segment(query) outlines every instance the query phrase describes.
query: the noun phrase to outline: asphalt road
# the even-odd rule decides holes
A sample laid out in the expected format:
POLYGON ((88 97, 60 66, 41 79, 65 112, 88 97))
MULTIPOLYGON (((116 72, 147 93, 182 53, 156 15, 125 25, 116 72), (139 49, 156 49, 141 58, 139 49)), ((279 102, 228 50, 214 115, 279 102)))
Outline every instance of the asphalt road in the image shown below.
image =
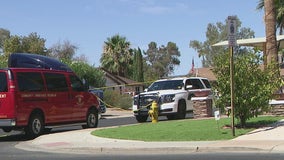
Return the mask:
MULTIPOLYGON (((134 160, 143 160, 147 159, 152 160, 161 160, 159 159, 168 160, 173 160, 171 159, 180 160, 184 159, 191 160, 229 160, 252 160, 250 159, 264 160, 268 159, 273 160, 280 160, 284 159, 284 154, 274 154, 252 153, 201 153, 179 154, 165 154, 161 155, 157 154, 149 155, 142 155, 138 153, 133 155, 91 155, 69 154, 60 154, 40 152, 33 152, 16 149, 14 146, 18 143, 26 140, 24 136, 21 132, 12 132, 8 135, 0 130, 0 160, 48 160, 52 159, 63 160, 70 160, 74 159, 79 160, 89 160, 93 159, 100 160, 134 160)), ((106 127, 122 125, 131 124, 137 123, 134 117, 129 117, 127 118, 101 119, 99 123, 99 127, 106 127)), ((63 132, 65 131, 81 129, 81 127, 71 127, 67 128, 62 128, 50 131, 52 133, 63 132)))
MULTIPOLYGON (((0 128, 0 160, 10 160, 25 159, 29 160, 32 159, 47 158, 45 159, 56 158, 57 159, 61 157, 64 159, 64 158, 73 159, 71 158, 77 159, 72 155, 56 154, 32 152, 33 153, 27 151, 19 150, 14 147, 16 144, 27 140, 25 137, 24 133, 19 131, 13 131, 9 133, 5 133, 0 128)), ((123 125, 129 124, 133 124, 137 123, 134 117, 129 117, 125 118, 104 118, 100 119, 98 127, 107 127, 123 125)), ((67 127, 55 129, 52 129, 50 133, 55 133, 73 130, 83 129, 82 128, 81 126, 76 126, 74 127, 67 127)))
POLYGON ((283 160, 284 154, 270 154, 248 153, 203 153, 181 154, 169 154, 143 155, 139 154, 131 155, 85 155, 63 154, 44 153, 40 152, 29 152, 17 151, 12 155, 10 155, 0 152, 1 155, 0 158, 4 160, 48 160, 52 159, 61 160, 95 160, 93 159, 100 160, 134 160, 132 159, 139 160, 194 160, 250 160, 254 159, 261 160, 283 160))

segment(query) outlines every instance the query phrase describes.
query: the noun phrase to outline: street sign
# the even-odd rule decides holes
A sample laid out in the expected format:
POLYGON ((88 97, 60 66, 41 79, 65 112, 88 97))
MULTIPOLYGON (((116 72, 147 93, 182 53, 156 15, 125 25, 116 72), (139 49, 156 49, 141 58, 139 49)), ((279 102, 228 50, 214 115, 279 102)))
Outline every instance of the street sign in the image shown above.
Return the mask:
POLYGON ((220 120, 220 111, 218 110, 214 112, 215 119, 216 121, 220 120))
POLYGON ((228 22, 227 20, 228 26, 227 24, 228 28, 228 43, 230 47, 236 46, 237 45, 236 40, 236 31, 237 33, 236 18, 237 20, 236 16, 228 16, 228 22))

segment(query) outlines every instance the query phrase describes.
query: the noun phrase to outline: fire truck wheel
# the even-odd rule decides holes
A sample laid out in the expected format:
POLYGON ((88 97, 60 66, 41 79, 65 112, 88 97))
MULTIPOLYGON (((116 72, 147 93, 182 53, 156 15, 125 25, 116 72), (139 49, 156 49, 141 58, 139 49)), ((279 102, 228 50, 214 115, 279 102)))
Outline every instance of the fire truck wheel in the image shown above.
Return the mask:
POLYGON ((31 116, 29 120, 28 126, 25 128, 25 132, 28 138, 32 138, 32 139, 37 137, 41 135, 44 129, 43 117, 40 114, 36 113, 32 115, 31 116))
POLYGON ((87 125, 84 127, 82 128, 96 128, 98 124, 98 113, 95 109, 91 109, 88 111, 87 118, 87 125))

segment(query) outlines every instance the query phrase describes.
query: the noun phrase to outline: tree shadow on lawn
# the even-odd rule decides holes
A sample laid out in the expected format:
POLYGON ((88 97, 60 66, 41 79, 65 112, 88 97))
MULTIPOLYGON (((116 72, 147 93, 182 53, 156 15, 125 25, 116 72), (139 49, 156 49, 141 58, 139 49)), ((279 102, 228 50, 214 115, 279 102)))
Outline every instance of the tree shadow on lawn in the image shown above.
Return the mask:
MULTIPOLYGON (((272 120, 259 120, 261 121, 253 122, 247 122, 245 126, 243 128, 240 124, 236 124, 235 127, 238 129, 257 129, 267 127, 273 127, 273 128, 284 125, 284 121, 280 122, 282 121, 272 120)), ((231 125, 226 125, 221 128, 225 129, 231 129, 231 125)))

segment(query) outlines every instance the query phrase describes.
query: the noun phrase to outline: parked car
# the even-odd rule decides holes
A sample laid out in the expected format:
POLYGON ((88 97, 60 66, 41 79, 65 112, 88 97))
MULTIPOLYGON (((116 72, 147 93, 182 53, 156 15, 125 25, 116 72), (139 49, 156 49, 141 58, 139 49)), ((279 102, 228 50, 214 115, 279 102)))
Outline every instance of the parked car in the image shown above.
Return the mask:
POLYGON ((106 111, 106 106, 104 102, 104 94, 103 90, 97 89, 91 89, 88 91, 96 95, 99 99, 100 113, 105 113, 106 111))
POLYGON ((138 122, 145 122, 148 117, 148 112, 150 108, 151 103, 155 100, 158 104, 159 112, 159 116, 167 116, 168 119, 184 119, 187 112, 193 112, 193 106, 192 97, 205 97, 212 96, 211 86, 209 82, 206 78, 198 77, 178 77, 180 78, 164 79, 158 80, 152 83, 146 90, 146 92, 141 93, 135 96, 134 95, 133 110, 134 114, 138 122))
POLYGON ((90 128, 97 127, 98 123, 99 105, 97 97, 87 91, 88 86, 85 86, 80 79, 76 76, 74 72, 65 65, 54 59, 45 56, 22 53, 18 54, 12 54, 9 58, 9 68, 0 69, 0 127, 3 131, 8 132, 12 130, 24 130, 26 134, 29 138, 34 138, 42 134, 45 128, 51 128, 55 126, 68 125, 81 125, 85 128, 90 128))

